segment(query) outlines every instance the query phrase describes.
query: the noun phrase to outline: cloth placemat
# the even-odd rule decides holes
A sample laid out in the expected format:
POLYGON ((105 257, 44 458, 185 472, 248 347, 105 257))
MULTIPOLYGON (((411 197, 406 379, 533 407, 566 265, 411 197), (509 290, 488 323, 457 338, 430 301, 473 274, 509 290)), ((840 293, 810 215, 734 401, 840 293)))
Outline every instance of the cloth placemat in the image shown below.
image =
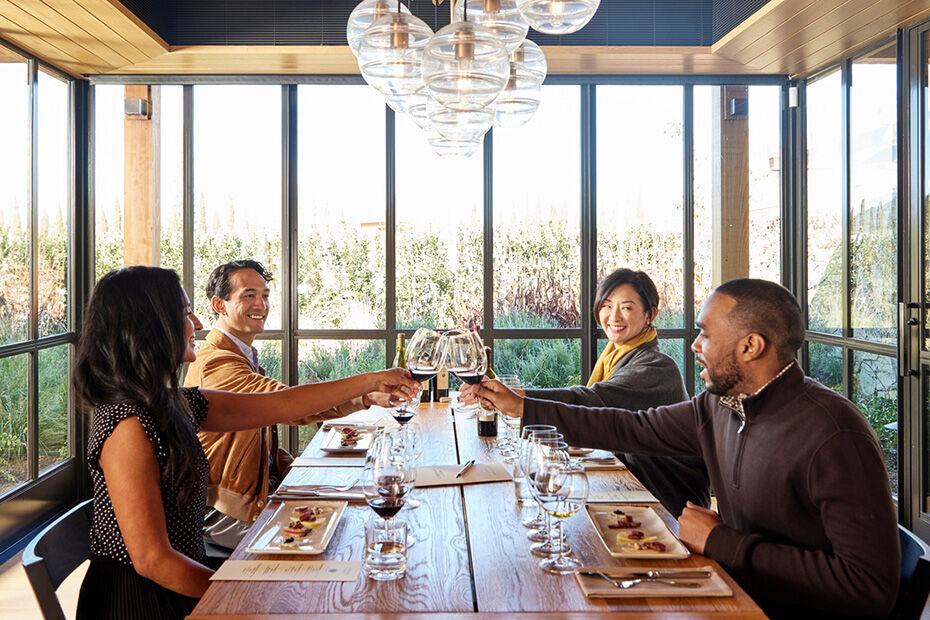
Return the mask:
MULTIPOLYGON (((712 572, 711 578, 678 578, 668 577, 668 579, 684 583, 699 583, 697 588, 673 586, 656 581, 644 581, 626 589, 618 588, 600 577, 594 576, 584 576, 576 572, 575 577, 585 596, 589 598, 637 598, 660 597, 664 598, 701 597, 728 597, 734 594, 722 577, 710 566, 682 568, 687 571, 704 570, 712 572)), ((600 571, 614 579, 635 579, 631 573, 652 570, 674 570, 672 569, 657 569, 653 567, 627 567, 592 568, 586 567, 579 571, 600 571)))
POLYGON ((363 564, 361 561, 312 561, 290 560, 226 560, 210 579, 217 581, 336 581, 353 582, 357 580, 363 564))
POLYGON ((302 456, 294 459, 290 467, 363 467, 365 462, 365 457, 344 457, 333 455, 332 456, 316 457, 306 457, 302 456))
POLYGON ((458 472, 462 470, 463 465, 450 465, 422 466, 417 468, 416 487, 425 487, 464 484, 471 484, 512 480, 512 474, 503 463, 487 463, 475 464, 471 467, 459 478, 455 477, 458 472))
POLYGON ((606 490, 590 491, 587 500, 588 503, 638 502, 649 503, 657 503, 659 500, 652 494, 648 491, 615 489, 613 490, 606 490))

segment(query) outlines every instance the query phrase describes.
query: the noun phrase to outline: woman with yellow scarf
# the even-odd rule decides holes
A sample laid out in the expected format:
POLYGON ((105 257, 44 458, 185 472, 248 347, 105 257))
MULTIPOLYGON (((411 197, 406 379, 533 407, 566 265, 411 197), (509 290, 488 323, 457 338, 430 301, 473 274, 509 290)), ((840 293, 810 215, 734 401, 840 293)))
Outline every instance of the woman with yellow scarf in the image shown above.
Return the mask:
MULTIPOLYGON (((652 324, 658 314, 659 296, 655 285, 645 272, 622 268, 614 271, 599 283, 594 302, 594 314, 608 341, 593 370, 587 385, 553 389, 527 389, 522 396, 594 407, 618 407, 635 411, 685 401, 688 397, 679 369, 673 360, 659 350, 656 330, 652 324)), ((706 507, 710 505, 709 479, 703 460, 698 457, 660 457, 626 454, 617 454, 627 467, 660 501, 676 517, 680 515, 687 501, 706 507)), ((462 392, 464 398, 474 389, 470 387, 462 392)))

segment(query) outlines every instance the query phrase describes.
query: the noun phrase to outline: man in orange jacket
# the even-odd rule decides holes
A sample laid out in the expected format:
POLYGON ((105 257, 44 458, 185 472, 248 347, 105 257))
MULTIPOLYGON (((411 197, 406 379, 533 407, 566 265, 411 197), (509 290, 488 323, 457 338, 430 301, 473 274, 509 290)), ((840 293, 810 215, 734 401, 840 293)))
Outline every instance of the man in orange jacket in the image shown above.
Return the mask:
MULTIPOLYGON (((273 277, 260 262, 252 260, 238 260, 221 265, 212 272, 206 287, 206 293, 217 320, 187 371, 184 385, 237 392, 264 392, 285 389, 287 385, 265 376, 265 371, 259 364, 257 351, 252 344, 257 334, 262 332, 270 308, 268 283, 273 277)), ((286 474, 294 457, 278 446, 277 427, 231 432, 198 432, 210 465, 204 540, 226 548, 235 548, 266 504, 268 495, 286 474)), ((299 424, 311 424, 323 420, 341 417, 375 404, 387 405, 388 395, 373 393, 349 401, 327 411, 300 420, 299 424)))

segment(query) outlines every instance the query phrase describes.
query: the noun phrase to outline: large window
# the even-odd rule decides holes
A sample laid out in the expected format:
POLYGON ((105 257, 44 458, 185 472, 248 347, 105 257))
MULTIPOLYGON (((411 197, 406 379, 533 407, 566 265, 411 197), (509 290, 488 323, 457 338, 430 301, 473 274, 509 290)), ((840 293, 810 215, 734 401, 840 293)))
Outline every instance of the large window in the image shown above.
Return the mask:
POLYGON ((894 493, 898 492, 898 377, 896 356, 898 279, 896 258, 898 250, 897 225, 897 90, 896 45, 892 43, 843 63, 806 84, 807 208, 807 269, 808 355, 810 375, 848 397, 862 410, 881 442, 894 493))
MULTIPOLYGON (((478 327, 494 350, 497 371, 518 374, 529 387, 558 387, 584 382, 603 343, 590 308, 597 279, 620 265, 648 271, 661 291, 660 347, 678 363, 688 385, 693 385, 694 299, 699 305, 713 281, 712 256, 699 236, 714 230, 711 136, 716 132, 710 102, 714 87, 682 84, 646 85, 546 84, 538 113, 523 127, 494 129, 479 152, 469 159, 439 157, 409 118, 389 111, 376 91, 351 79, 341 83, 160 86, 97 85, 95 91, 97 276, 128 261, 129 172, 128 134, 142 118, 127 118, 127 100, 150 98, 153 118, 152 187, 157 199, 159 253, 154 259, 184 275, 198 313, 208 329, 214 320, 203 291, 210 271, 222 261, 257 258, 274 272, 269 322, 256 344, 267 373, 289 383, 332 379, 383 367, 393 358, 396 334, 423 326, 444 329, 463 324, 478 327), (190 173, 189 187, 184 186, 185 163, 190 173)), ((748 216, 747 273, 777 279, 780 265, 779 86, 744 86, 751 116, 737 121, 753 151, 742 170, 748 216)), ((312 428, 281 432, 285 444, 296 450, 312 437, 312 428)))
MULTIPOLYGON (((68 379, 73 336, 70 316, 72 303, 72 203, 70 130, 71 88, 69 81, 0 45, 0 163, 0 497, 3 501, 29 492, 31 485, 73 455, 73 418, 69 402, 68 379)), ((36 511, 34 506, 19 512, 19 518, 36 511)), ((9 525, 0 526, 0 538, 9 533, 9 525)))

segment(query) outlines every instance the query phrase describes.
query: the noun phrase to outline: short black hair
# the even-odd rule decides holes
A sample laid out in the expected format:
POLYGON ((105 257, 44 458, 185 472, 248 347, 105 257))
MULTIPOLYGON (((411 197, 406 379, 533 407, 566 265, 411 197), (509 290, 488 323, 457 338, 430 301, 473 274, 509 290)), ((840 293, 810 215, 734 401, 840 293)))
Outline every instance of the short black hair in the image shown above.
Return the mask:
POLYGON ((731 310, 728 317, 733 326, 746 333, 753 332, 761 334, 768 342, 772 343, 781 361, 786 362, 794 358, 804 339, 806 331, 800 306, 792 293, 777 283, 760 279, 741 278, 728 281, 713 291, 734 298, 736 304, 731 310))
POLYGON ((266 283, 271 281, 273 277, 272 273, 265 268, 260 262, 249 259, 243 259, 241 260, 231 261, 221 265, 214 269, 209 278, 206 285, 205 292, 209 301, 214 295, 224 300, 229 300, 232 290, 229 278, 235 272, 242 269, 250 269, 254 270, 262 276, 266 283))
POLYGON ((659 304, 659 294, 654 283, 646 273, 626 268, 618 268, 601 280, 597 288, 594 302, 593 311, 597 320, 600 309, 612 292, 619 286, 626 284, 631 285, 637 293, 647 314, 658 308, 659 304))

